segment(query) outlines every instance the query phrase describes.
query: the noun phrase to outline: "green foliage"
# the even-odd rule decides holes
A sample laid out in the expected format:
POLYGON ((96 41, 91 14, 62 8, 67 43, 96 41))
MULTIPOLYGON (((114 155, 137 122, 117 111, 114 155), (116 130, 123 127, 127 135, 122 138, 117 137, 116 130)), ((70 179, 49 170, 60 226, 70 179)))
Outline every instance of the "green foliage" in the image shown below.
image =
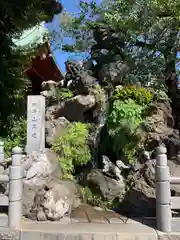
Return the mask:
POLYGON ((8 135, 4 138, 2 137, 1 139, 4 141, 4 145, 5 155, 9 157, 11 154, 12 148, 16 146, 24 148, 24 147, 26 143, 26 134, 27 136, 26 130, 27 126, 26 128, 27 123, 26 119, 22 118, 20 120, 12 122, 11 126, 10 126, 8 135))
POLYGON ((60 88, 62 89, 58 89, 56 93, 56 96, 58 100, 63 101, 67 99, 71 98, 75 95, 73 93, 70 89, 64 88, 60 88))
POLYGON ((108 124, 111 128, 115 127, 116 128, 119 124, 121 120, 126 120, 137 126, 142 122, 142 114, 145 107, 138 104, 133 100, 131 99, 129 99, 124 101, 120 100, 117 100, 113 101, 112 108, 110 111, 111 111, 108 117, 108 124))
POLYGON ((17 91, 23 90, 26 84, 26 79, 23 74, 24 70, 24 64, 25 54, 18 48, 14 45, 13 39, 18 39, 22 32, 34 26, 42 21, 47 20, 51 21, 53 17, 55 9, 56 1, 54 0, 49 1, 45 0, 40 1, 38 0, 33 1, 29 0, 23 2, 19 0, 15 2, 12 0, 5 1, 1 1, 0 12, 0 40, 1 38, 0 47, 0 70, 1 74, 0 83, 0 94, 1 98, 0 105, 0 113, 1 127, 0 129, 1 135, 4 128, 9 128, 9 123, 12 119, 12 115, 18 112, 14 113, 14 105, 19 105, 19 99, 16 99, 17 91))
POLYGON ((52 150, 58 154, 59 154, 59 160, 64 174, 64 178, 67 179, 72 179, 74 175, 72 175, 74 171, 76 166, 81 166, 87 164, 89 160, 90 162, 91 156, 91 154, 90 149, 88 145, 88 141, 89 127, 87 124, 83 124, 83 123, 78 122, 76 123, 72 123, 74 124, 68 126, 67 130, 65 131, 63 135, 58 138, 57 138, 52 147, 52 150))
MULTIPOLYGON (((77 51, 82 52, 86 51, 91 53, 92 60, 95 60, 100 68, 105 64, 115 61, 117 56, 129 67, 128 75, 125 79, 129 79, 130 74, 133 79, 137 79, 144 85, 151 82, 164 83, 165 78, 173 71, 176 69, 176 63, 179 62, 178 55, 180 43, 179 33, 180 25, 180 4, 179 0, 172 1, 152 0, 141 1, 143 0, 125 1, 120 0, 114 1, 109 1, 103 0, 101 5, 96 5, 94 0, 87 3, 80 4, 80 14, 71 17, 71 22, 65 30, 63 35, 70 37, 74 40, 71 46, 68 45, 68 49, 74 52, 77 51)), ((61 29, 63 29, 63 24, 60 25, 61 29)))
POLYGON ((140 138, 141 132, 139 127, 142 122, 144 124, 145 117, 149 114, 149 109, 153 102, 157 102, 168 99, 168 98, 165 92, 161 90, 155 90, 151 88, 138 88, 131 86, 127 86, 121 89, 117 88, 111 100, 112 102, 108 119, 108 124, 109 134, 113 142, 113 148, 119 158, 120 157, 123 161, 128 162, 134 162, 135 160, 136 153, 143 147, 140 138))
POLYGON ((130 163, 134 161, 134 157, 136 150, 138 146, 138 140, 139 136, 137 135, 136 134, 136 130, 139 125, 143 122, 143 115, 145 108, 145 106, 140 105, 131 99, 129 99, 124 101, 118 100, 114 100, 108 116, 107 123, 109 134, 111 136, 113 143, 113 148, 117 155, 119 157, 126 162, 130 163))
POLYGON ((102 206, 103 201, 101 196, 99 195, 93 194, 91 190, 89 189, 91 188, 85 187, 83 189, 83 186, 80 190, 81 195, 83 202, 91 205, 92 206, 102 206))
POLYGON ((151 127, 152 125, 147 122, 149 118, 146 118, 149 114, 152 104, 156 104, 158 102, 163 101, 168 99, 168 97, 164 91, 162 90, 150 88, 138 88, 131 86, 127 86, 121 89, 117 88, 111 100, 111 107, 109 113, 107 122, 108 126, 109 134, 113 142, 113 148, 119 158, 126 162, 133 162, 137 159, 135 157, 137 152, 143 147, 140 137, 142 133, 140 126, 142 123, 151 127))
POLYGON ((53 105, 54 101, 55 103, 59 102, 58 103, 62 101, 64 101, 73 97, 74 95, 74 94, 70 89, 64 88, 59 88, 61 89, 50 90, 53 92, 50 92, 51 105, 53 105))
POLYGON ((95 193, 88 187, 84 187, 83 189, 83 187, 80 189, 80 193, 83 203, 86 203, 92 206, 98 206, 106 210, 107 209, 111 209, 116 208, 119 204, 119 199, 116 199, 109 201, 108 200, 103 198, 100 194, 96 193, 95 193))
POLYGON ((133 86, 126 86, 121 89, 120 88, 116 88, 115 93, 113 97, 114 100, 120 99, 118 100, 124 101, 130 99, 134 100, 137 104, 142 105, 147 105, 152 101, 153 97, 153 96, 152 92, 148 89, 142 88, 137 88, 133 86))

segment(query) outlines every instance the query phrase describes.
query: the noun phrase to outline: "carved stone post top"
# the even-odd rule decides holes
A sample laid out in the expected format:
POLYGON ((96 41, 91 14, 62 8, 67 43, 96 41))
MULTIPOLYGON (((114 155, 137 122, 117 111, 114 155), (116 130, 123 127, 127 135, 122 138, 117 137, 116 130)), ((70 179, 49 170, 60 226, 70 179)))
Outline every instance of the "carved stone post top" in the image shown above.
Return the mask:
POLYGON ((166 154, 167 152, 167 151, 166 147, 162 146, 160 146, 156 148, 156 153, 157 155, 162 154, 166 154))
POLYGON ((17 146, 13 148, 12 151, 13 156, 14 155, 18 154, 22 154, 22 148, 21 148, 17 146))

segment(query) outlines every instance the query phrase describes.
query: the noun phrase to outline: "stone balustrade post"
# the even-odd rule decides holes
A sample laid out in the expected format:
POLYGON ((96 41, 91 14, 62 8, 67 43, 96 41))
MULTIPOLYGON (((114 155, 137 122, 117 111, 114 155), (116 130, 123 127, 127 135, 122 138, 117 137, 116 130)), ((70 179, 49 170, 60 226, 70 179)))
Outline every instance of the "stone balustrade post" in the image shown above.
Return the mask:
POLYGON ((19 229, 21 228, 22 214, 22 208, 23 188, 23 170, 21 164, 22 153, 22 149, 18 147, 14 147, 12 151, 12 164, 9 168, 9 208, 8 219, 9 227, 13 229, 19 229))
POLYGON ((159 231, 166 232, 171 232, 171 218, 172 218, 170 202, 171 198, 170 187, 170 177, 169 168, 167 165, 167 157, 166 152, 167 152, 165 147, 159 146, 161 147, 157 147, 156 152, 156 171, 155 175, 156 185, 156 215, 157 227, 159 231))
POLYGON ((0 140, 0 163, 3 163, 4 161, 4 142, 0 140))

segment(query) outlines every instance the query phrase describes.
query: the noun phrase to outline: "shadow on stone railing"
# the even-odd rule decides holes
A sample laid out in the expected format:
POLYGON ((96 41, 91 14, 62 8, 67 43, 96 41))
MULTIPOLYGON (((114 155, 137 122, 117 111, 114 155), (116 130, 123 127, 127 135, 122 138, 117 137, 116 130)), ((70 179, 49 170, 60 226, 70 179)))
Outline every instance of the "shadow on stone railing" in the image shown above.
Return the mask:
POLYGON ((171 232, 172 230, 171 226, 172 222, 172 216, 171 209, 180 209, 180 197, 171 197, 170 184, 180 184, 180 177, 171 177, 170 174, 169 168, 167 164, 167 157, 166 152, 167 152, 165 147, 158 147, 156 150, 156 178, 155 176, 156 182, 156 214, 157 228, 159 231, 166 232, 171 232))
MULTIPOLYGON (((16 147, 12 149, 12 162, 10 166, 9 167, 9 174, 1 174, 0 177, 0 184, 3 183, 9 183, 9 190, 8 197, 5 195, 0 195, 0 206, 8 206, 8 227, 13 229, 17 229, 21 228, 22 214, 22 208, 23 188, 23 171, 21 166, 22 150, 21 148, 17 147, 16 147)), ((5 162, 4 155, 4 143, 0 141, 0 164, 2 164, 5 162)))

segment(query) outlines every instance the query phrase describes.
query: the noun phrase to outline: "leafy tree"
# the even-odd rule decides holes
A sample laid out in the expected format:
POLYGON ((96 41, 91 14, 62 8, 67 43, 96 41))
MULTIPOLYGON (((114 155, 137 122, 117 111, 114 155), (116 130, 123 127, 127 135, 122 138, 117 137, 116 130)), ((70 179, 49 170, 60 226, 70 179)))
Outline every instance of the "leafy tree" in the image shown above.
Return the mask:
POLYGON ((23 89, 25 83, 23 75, 23 70, 25 55, 18 49, 14 46, 12 39, 17 37, 26 29, 30 28, 43 20, 50 21, 52 20, 54 13, 62 12, 62 8, 61 4, 57 4, 54 0, 44 0, 40 1, 38 0, 30 1, 32 0, 22 1, 19 0, 15 1, 11 0, 1 1, 0 12, 0 37, 1 41, 0 46, 1 51, 0 54, 0 71, 1 75, 0 82, 0 105, 1 135, 5 126, 7 129, 7 124, 12 116, 14 109, 19 111, 20 107, 19 103, 21 102, 22 96, 21 90, 23 89))
POLYGON ((73 44, 65 45, 64 48, 69 51, 89 51, 93 60, 97 61, 97 68, 99 69, 105 64, 119 60, 126 64, 128 71, 123 80, 134 81, 139 81, 145 85, 149 82, 156 83, 163 83, 172 72, 176 72, 176 66, 179 63, 178 54, 180 47, 180 4, 179 0, 170 0, 166 1, 158 0, 133 0, 129 1, 119 0, 109 0, 97 7, 94 0, 90 4, 81 1, 80 6, 81 11, 78 16, 72 16, 71 24, 65 28, 64 34, 69 37, 73 37, 73 44))

